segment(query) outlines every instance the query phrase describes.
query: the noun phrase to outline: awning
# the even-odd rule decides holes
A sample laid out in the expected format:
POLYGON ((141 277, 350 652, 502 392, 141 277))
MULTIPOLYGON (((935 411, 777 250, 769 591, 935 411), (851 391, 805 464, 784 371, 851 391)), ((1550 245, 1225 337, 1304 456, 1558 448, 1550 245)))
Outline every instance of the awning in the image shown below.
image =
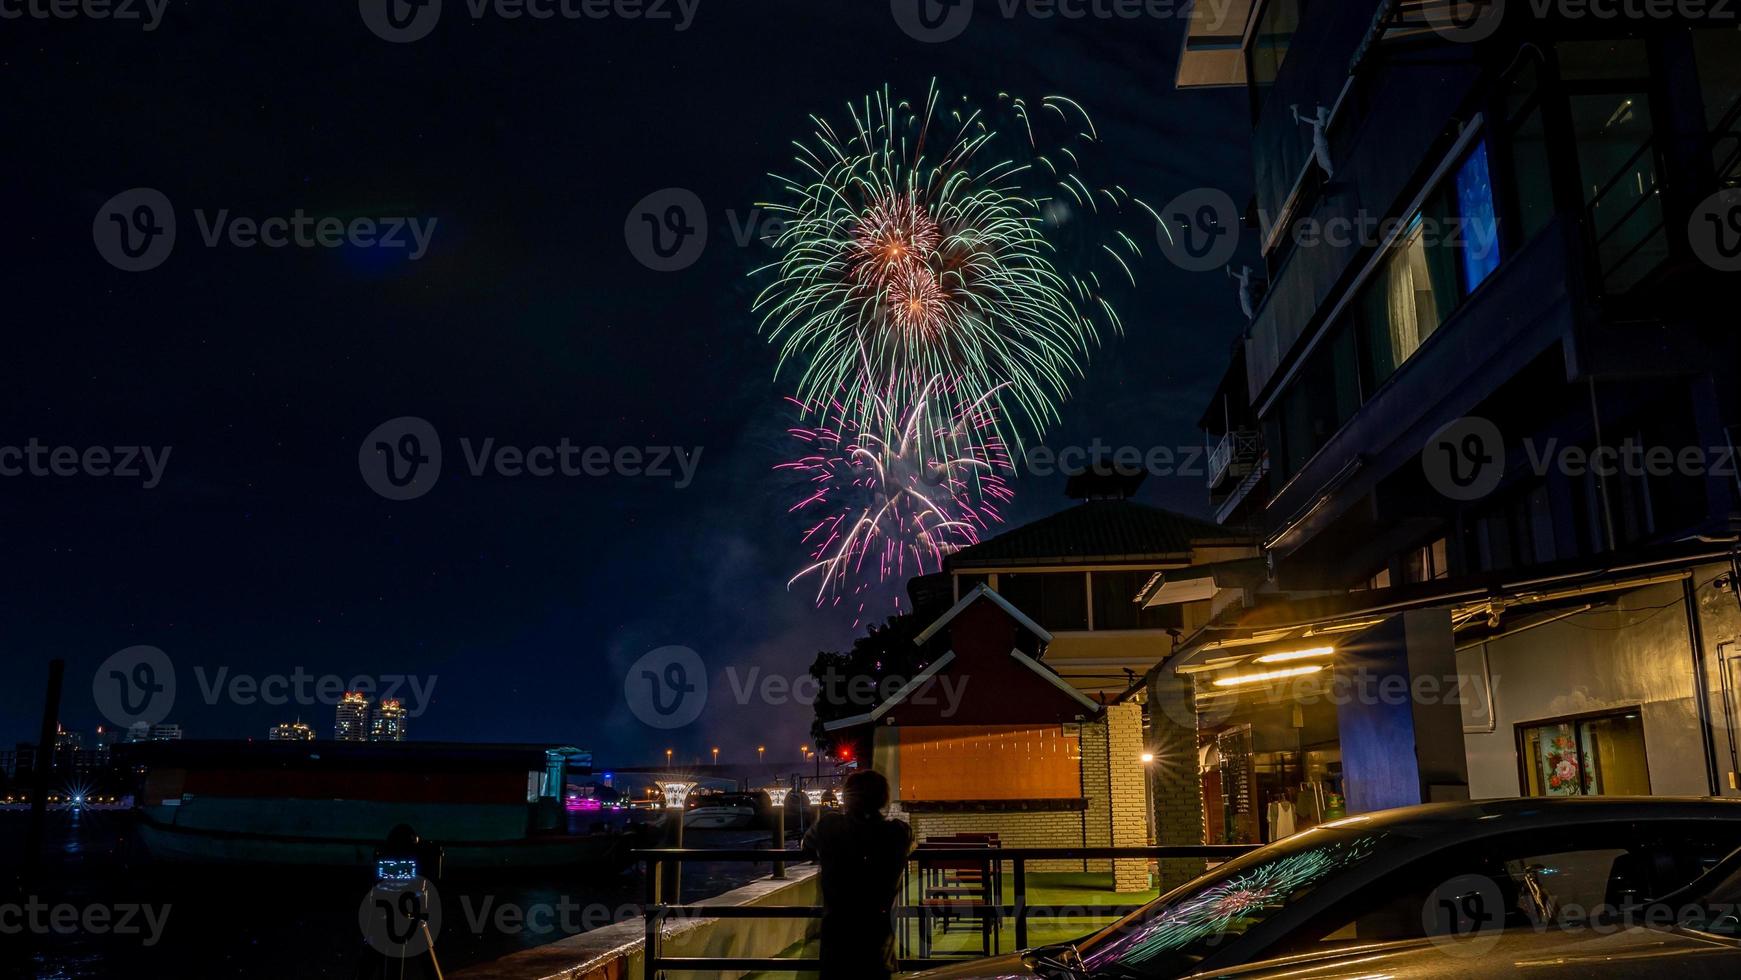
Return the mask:
POLYGON ((1198 3, 1193 6, 1176 77, 1176 88, 1244 86, 1246 82, 1246 66, 1242 48, 1253 0, 1219 0, 1212 3, 1198 3))
POLYGON ((1165 605, 1213 599, 1222 590, 1238 588, 1253 589, 1266 580, 1269 571, 1267 561, 1262 558, 1248 558, 1156 572, 1138 594, 1137 600, 1145 609, 1165 605))

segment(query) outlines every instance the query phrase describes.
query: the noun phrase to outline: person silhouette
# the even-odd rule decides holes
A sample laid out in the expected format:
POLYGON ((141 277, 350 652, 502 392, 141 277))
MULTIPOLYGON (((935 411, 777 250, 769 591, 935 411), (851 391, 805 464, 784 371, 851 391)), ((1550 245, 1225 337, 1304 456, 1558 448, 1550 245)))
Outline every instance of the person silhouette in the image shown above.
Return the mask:
POLYGON ((820 934, 821 980, 886 980, 897 968, 892 911, 900 890, 906 860, 914 848, 912 831, 905 822, 884 817, 883 811, 890 801, 890 787, 885 777, 871 769, 852 773, 842 785, 842 811, 823 814, 804 837, 803 852, 819 864, 823 911, 820 934))

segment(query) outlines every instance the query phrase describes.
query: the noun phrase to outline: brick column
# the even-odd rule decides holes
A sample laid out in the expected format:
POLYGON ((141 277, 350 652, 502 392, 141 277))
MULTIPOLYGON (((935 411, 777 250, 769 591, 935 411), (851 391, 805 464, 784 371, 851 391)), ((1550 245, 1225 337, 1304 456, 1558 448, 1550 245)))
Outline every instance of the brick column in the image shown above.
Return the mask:
MULTIPOLYGON (((1155 760, 1150 768, 1157 845, 1200 845, 1204 843, 1204 814, 1198 764, 1195 699, 1191 680, 1158 669, 1149 681, 1150 748, 1155 760)), ((1168 859, 1160 862, 1160 887, 1164 891, 1200 875, 1206 864, 1200 859, 1168 859)))
MULTIPOLYGON (((1082 791, 1087 807, 1081 815, 1081 845, 1087 847, 1111 847, 1111 786, 1108 769, 1107 728, 1105 721, 1084 722, 1080 727, 1080 742, 1082 791)), ((1093 872, 1110 871, 1110 861, 1084 861, 1079 870, 1093 872)))
MULTIPOLYGON (((1145 773, 1141 757, 1144 750, 1140 704, 1129 702, 1107 707, 1106 715, 1111 812, 1112 846, 1145 846, 1148 834, 1147 793, 1144 783, 1145 773)), ((1115 892, 1144 891, 1149 885, 1146 860, 1120 860, 1113 862, 1115 892)))

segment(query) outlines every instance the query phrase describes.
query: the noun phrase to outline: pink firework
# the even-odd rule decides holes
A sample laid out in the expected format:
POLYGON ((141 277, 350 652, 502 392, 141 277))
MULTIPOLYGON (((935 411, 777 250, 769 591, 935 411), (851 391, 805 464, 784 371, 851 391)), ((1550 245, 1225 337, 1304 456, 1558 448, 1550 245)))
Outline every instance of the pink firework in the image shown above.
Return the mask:
MULTIPOLYGON (((1005 477, 1014 470, 1006 447, 996 435, 988 398, 974 403, 949 423, 927 430, 928 408, 923 399, 901 410, 879 400, 876 417, 862 423, 837 400, 826 407, 822 425, 789 430, 805 446, 800 456, 775 468, 800 475, 805 482, 804 495, 789 511, 818 516, 802 535, 812 561, 788 582, 815 576, 817 605, 840 604, 848 595, 863 595, 872 584, 938 571, 948 553, 978 542, 987 528, 1002 521, 998 508, 1013 497, 1005 477)), ((936 380, 921 390, 922 394, 944 386, 936 380)), ((793 400, 806 417, 814 417, 807 407, 793 400)))

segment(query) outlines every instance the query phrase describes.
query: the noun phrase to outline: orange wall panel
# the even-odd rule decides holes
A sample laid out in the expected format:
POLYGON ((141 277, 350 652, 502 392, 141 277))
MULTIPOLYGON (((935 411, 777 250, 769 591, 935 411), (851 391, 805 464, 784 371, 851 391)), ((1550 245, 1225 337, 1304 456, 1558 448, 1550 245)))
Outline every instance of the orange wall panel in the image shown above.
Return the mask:
POLYGON ((1081 798, 1080 742, 1076 733, 1066 735, 1058 724, 1040 727, 1006 726, 921 726, 901 728, 899 753, 900 799, 920 801, 1038 799, 1081 798))

